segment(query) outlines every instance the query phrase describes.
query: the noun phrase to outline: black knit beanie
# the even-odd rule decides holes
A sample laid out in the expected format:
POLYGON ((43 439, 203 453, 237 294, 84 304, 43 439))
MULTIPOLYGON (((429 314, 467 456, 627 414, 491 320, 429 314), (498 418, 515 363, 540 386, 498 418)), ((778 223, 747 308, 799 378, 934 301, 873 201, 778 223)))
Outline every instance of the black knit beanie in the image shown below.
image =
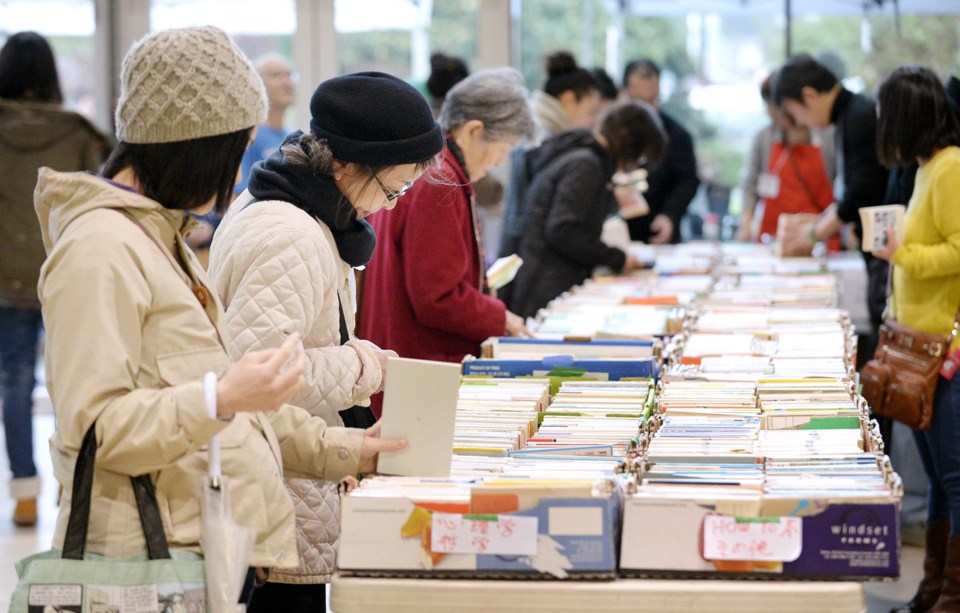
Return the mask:
POLYGON ((389 166, 424 162, 439 153, 444 145, 443 131, 434 118, 428 102, 414 87, 393 76, 378 72, 361 72, 329 79, 319 85, 312 96, 310 106, 311 116, 310 129, 317 137, 326 140, 336 160, 372 166, 389 166))

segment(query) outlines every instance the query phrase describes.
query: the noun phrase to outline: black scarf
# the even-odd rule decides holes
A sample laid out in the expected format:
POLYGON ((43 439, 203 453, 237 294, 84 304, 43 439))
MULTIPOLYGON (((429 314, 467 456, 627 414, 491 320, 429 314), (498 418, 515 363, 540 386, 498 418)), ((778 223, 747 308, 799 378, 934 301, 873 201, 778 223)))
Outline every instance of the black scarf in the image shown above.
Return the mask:
MULTIPOLYGON (((325 223, 331 230, 341 258, 352 267, 366 265, 371 259, 376 242, 376 237, 373 229, 368 222, 357 218, 357 212, 329 175, 316 175, 308 168, 289 164, 285 159, 282 150, 278 150, 265 160, 253 165, 247 188, 257 200, 277 200, 290 203, 325 223)), ((290 134, 284 141, 284 145, 299 138, 302 132, 297 131, 290 134)))
POLYGON ((448 148, 463 171, 465 175, 469 176, 464 154, 462 150, 455 140, 452 134, 447 133, 445 139, 448 148))

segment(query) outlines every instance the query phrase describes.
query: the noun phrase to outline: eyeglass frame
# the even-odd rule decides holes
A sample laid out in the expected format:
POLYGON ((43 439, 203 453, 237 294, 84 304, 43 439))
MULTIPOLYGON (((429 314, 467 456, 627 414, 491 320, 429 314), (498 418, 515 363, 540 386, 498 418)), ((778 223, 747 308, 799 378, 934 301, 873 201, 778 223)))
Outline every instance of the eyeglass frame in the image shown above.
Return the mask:
POLYGON ((384 182, 380 179, 378 175, 374 174, 373 177, 389 203, 390 202, 397 200, 410 190, 415 185, 413 181, 406 183, 398 190, 394 191, 387 187, 384 182))

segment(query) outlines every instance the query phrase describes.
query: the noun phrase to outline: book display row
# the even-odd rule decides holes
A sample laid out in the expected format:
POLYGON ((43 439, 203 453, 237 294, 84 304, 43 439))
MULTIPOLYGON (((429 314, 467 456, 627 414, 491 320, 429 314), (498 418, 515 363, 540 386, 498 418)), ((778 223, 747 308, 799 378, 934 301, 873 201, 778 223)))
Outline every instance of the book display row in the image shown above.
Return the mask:
MULTIPOLYGON (((755 248, 692 244, 635 253, 656 263, 650 271, 632 276, 594 279, 558 298, 532 321, 533 339, 496 338, 484 343, 481 355, 464 360, 457 393, 449 395, 444 420, 451 419, 448 457, 436 461, 450 469, 436 477, 415 472, 366 478, 343 498, 339 564, 341 575, 392 577, 485 577, 503 579, 614 579, 621 577, 873 580, 899 576, 899 511, 902 485, 889 463, 865 402, 856 392, 854 331, 845 312, 837 308, 838 283, 814 260, 780 260, 755 248)), ((391 378, 388 373, 384 420, 389 417, 391 378)))

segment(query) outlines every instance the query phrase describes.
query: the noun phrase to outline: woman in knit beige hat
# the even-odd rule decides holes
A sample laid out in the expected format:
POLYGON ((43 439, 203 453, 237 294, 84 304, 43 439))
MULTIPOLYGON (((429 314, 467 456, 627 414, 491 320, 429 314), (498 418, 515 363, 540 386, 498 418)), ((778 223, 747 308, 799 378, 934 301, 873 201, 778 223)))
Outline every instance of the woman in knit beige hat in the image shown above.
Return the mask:
POLYGON ((245 354, 235 362, 230 359, 223 311, 214 288, 182 238, 195 224, 186 213, 225 209, 243 152, 266 113, 265 89, 252 66, 226 33, 211 27, 164 31, 137 42, 123 61, 121 94, 116 115, 119 144, 99 176, 42 169, 34 199, 48 255, 38 287, 47 329, 46 369, 58 427, 51 443, 55 474, 64 487, 54 544, 62 546, 72 499, 73 465, 85 434, 93 427, 98 444, 86 551, 114 558, 138 553, 146 548, 130 478, 150 474, 170 547, 200 551, 201 476, 207 472, 205 446, 215 434, 221 435, 223 472, 229 479, 235 519, 256 534, 256 543, 247 561, 251 567, 289 567, 298 564, 293 509, 281 476, 286 470, 333 480, 373 469, 377 451, 401 449, 404 441, 383 441, 358 429, 332 428, 303 410, 284 404, 302 387, 305 358, 295 333, 279 346, 245 354), (215 397, 217 418, 208 416, 204 395, 215 397), (204 375, 211 370, 218 379, 205 390, 204 375))

